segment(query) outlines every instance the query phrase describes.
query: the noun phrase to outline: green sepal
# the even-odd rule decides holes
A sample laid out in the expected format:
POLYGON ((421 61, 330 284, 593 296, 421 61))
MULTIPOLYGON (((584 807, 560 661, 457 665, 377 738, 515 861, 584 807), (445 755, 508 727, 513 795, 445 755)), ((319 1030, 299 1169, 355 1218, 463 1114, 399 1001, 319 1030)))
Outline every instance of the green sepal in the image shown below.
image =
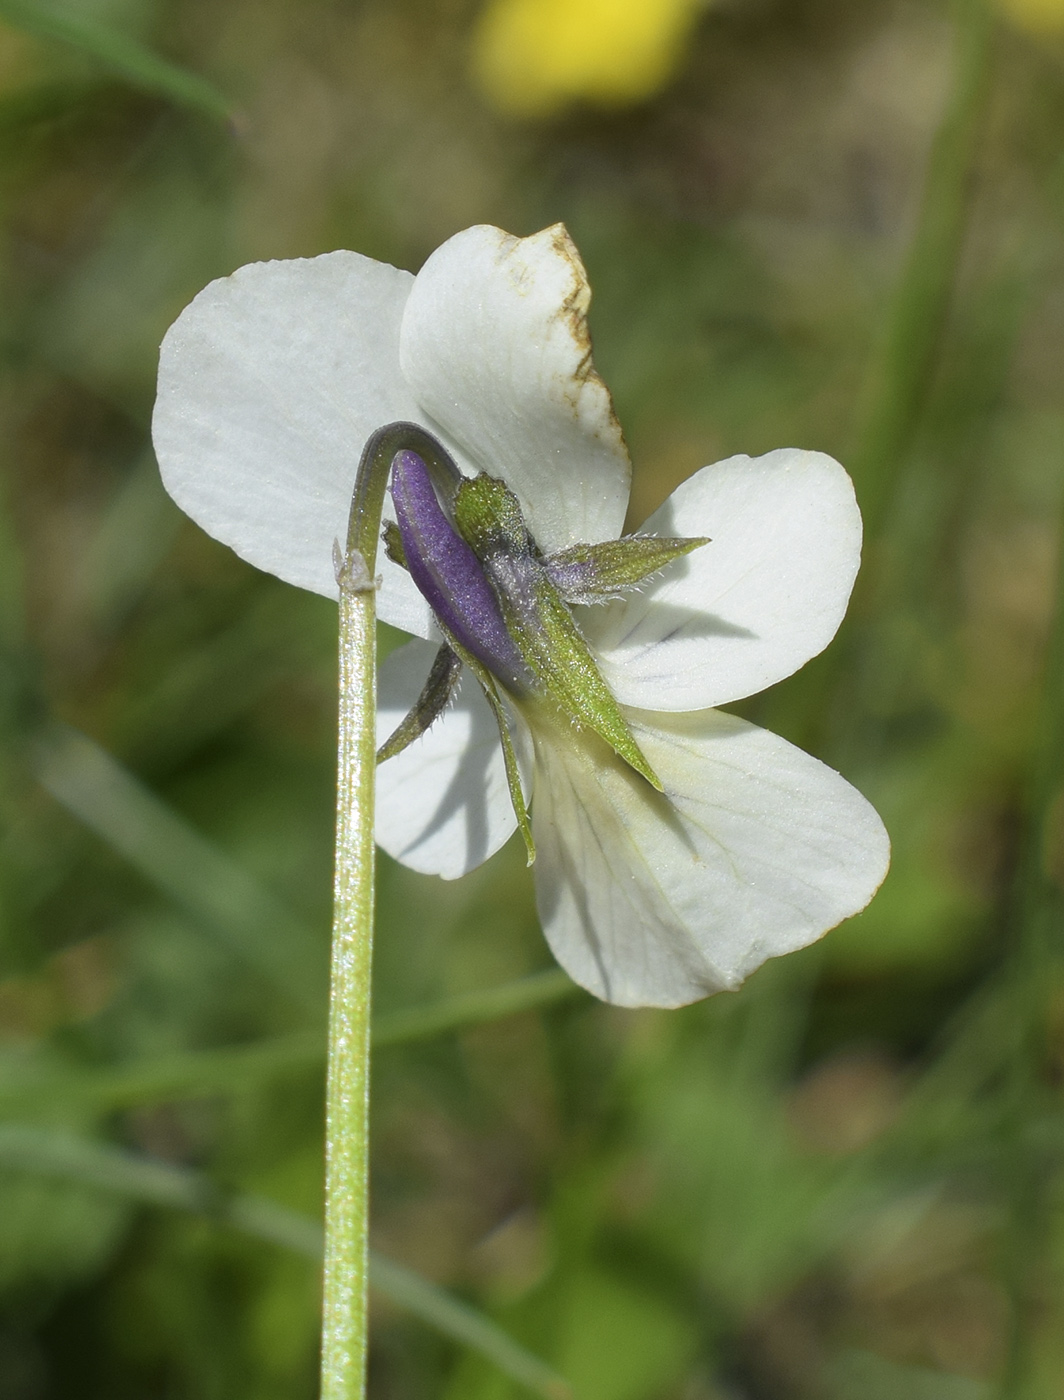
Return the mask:
POLYGON ((710 542, 708 537, 674 538, 635 535, 595 544, 577 544, 547 557, 544 562, 548 575, 567 603, 590 604, 623 596, 624 590, 640 583, 660 571, 675 560, 710 542))
POLYGON ((483 563, 500 554, 510 557, 531 554, 533 543, 516 496, 502 480, 480 473, 476 477, 463 479, 455 492, 453 510, 456 528, 483 563))
POLYGON ((452 699, 460 677, 461 661, 446 642, 438 651, 425 684, 414 706, 388 739, 377 751, 376 760, 379 764, 397 755, 428 730, 452 699))
POLYGON ((405 554, 401 533, 395 521, 388 520, 383 523, 382 536, 386 557, 400 567, 408 571, 408 566, 405 554))
POLYGON ((525 801, 517 758, 504 707, 494 678, 484 665, 451 639, 440 647, 420 696, 412 709, 377 753, 378 764, 396 755, 427 731, 447 706, 457 687, 463 664, 471 671, 480 685, 497 723, 504 757, 504 765, 511 801, 526 849, 527 863, 530 867, 535 861, 535 848, 527 805, 525 801))
POLYGON ((481 685, 486 699, 494 714, 499 732, 504 758, 504 766, 512 805, 526 850, 526 863, 529 868, 534 864, 536 853, 530 818, 524 796, 517 756, 504 707, 494 677, 476 658, 464 657, 464 661, 473 671, 481 685))
POLYGON ((480 560, 495 591, 509 633, 542 690, 570 720, 593 730, 626 762, 660 792, 664 788, 640 749, 565 601, 535 549, 515 494, 500 480, 482 474, 459 484, 454 507, 455 523, 480 560))
POLYGON ((664 787, 639 747, 616 700, 605 680, 565 601, 541 567, 532 579, 536 620, 531 626, 505 600, 501 600, 507 625, 525 661, 555 704, 572 720, 593 730, 626 762, 660 792, 664 787))

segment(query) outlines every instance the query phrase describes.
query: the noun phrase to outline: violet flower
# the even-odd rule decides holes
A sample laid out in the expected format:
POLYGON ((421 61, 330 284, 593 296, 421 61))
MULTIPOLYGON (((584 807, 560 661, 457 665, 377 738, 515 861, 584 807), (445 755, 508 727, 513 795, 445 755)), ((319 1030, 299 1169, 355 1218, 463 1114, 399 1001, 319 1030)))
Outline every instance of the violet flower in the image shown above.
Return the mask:
POLYGON ((458 233, 431 256, 417 277, 351 252, 247 266, 207 287, 178 318, 163 343, 153 439, 168 491, 201 526, 254 564, 300 586, 336 597, 332 542, 343 535, 361 447, 376 428, 396 420, 421 424, 449 451, 463 476, 488 483, 487 527, 431 481, 415 454, 400 454, 393 476, 389 557, 381 557, 378 616, 416 638, 387 658, 380 673, 379 734, 383 743, 417 704, 443 640, 456 660, 446 684, 452 703, 378 771, 377 839, 394 858, 417 870, 454 879, 479 865, 513 834, 524 807, 530 808, 537 907, 556 958, 581 986, 616 1004, 674 1006, 738 984, 766 959, 806 945, 868 902, 887 870, 890 843, 874 808, 837 773, 773 734, 717 709, 785 678, 828 645, 843 617, 859 563, 862 523, 846 471, 824 454, 788 449, 706 466, 681 485, 637 532, 672 550, 643 569, 614 567, 629 494, 630 463, 607 389, 592 367, 586 315, 590 294, 580 258, 561 225, 521 240, 485 225, 458 233), (499 713, 510 744, 500 744, 499 713))

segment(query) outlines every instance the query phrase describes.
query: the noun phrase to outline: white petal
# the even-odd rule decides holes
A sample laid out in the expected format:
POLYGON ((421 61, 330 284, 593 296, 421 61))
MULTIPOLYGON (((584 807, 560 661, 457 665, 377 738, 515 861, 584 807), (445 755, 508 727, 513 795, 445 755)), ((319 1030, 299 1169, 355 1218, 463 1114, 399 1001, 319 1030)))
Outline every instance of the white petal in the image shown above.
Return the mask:
MULTIPOLYGON (((309 259, 252 264, 206 286, 171 327, 162 344, 153 437, 165 486, 179 505, 209 533, 255 565, 297 585, 335 598, 337 592, 332 563, 332 541, 346 537, 350 498, 363 445, 370 432, 395 419, 425 421, 403 380, 398 363, 399 324, 413 280, 410 274, 352 252, 340 251, 309 259)), ((383 620, 422 636, 432 635, 430 611, 407 575, 382 555, 378 567, 383 579, 378 605, 383 620)))
POLYGON ((476 226, 453 237, 430 257, 418 275, 403 317, 400 345, 401 367, 423 410, 434 418, 483 470, 506 479, 519 497, 529 525, 542 549, 552 551, 578 541, 600 541, 621 533, 631 483, 629 458, 607 389, 593 369, 586 317, 590 294, 583 265, 563 226, 557 225, 522 240, 489 226, 476 226))
POLYGON ((605 608, 583 609, 581 622, 589 641, 600 654, 603 672, 621 703, 659 710, 692 710, 723 704, 757 692, 793 673, 828 644, 843 618, 860 560, 861 521, 850 478, 838 463, 823 454, 786 448, 755 459, 741 456, 704 468, 682 484, 642 528, 645 532, 669 536, 710 536, 711 542, 673 564, 644 590, 605 608))
MULTIPOLYGON (((398 755, 383 762, 377 770, 376 840, 397 861, 419 872, 454 879, 477 867, 503 845, 516 828, 496 722, 474 678, 463 670, 456 700, 425 734, 398 755)), ((432 644, 416 639, 389 655, 380 668, 377 729, 378 746, 391 735, 419 696, 438 648, 432 644)), ((527 763, 529 743, 523 722, 517 721, 514 735, 519 757, 527 763)))
POLYGON ((879 817, 869 803, 837 773, 769 732, 717 711, 662 716, 633 711, 628 713, 636 738, 664 784, 668 802, 585 734, 536 728, 535 833, 537 901, 546 936, 558 960, 575 980, 599 997, 621 1005, 677 1006, 722 989, 734 988, 766 959, 804 946, 866 905, 886 873, 890 843, 879 817))

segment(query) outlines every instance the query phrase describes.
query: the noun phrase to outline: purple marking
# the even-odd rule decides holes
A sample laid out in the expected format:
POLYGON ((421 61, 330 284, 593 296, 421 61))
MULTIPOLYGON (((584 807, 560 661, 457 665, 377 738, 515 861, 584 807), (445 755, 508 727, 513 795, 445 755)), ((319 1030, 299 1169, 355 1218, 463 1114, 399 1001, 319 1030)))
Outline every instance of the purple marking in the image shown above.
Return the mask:
POLYGON ((595 569, 590 559, 570 560, 559 562, 548 559, 543 562, 548 577, 568 602, 590 602, 596 598, 595 586, 596 580, 595 569))
POLYGON ((411 450, 397 452, 393 462, 390 489, 408 568, 417 587, 427 600, 442 629, 489 668, 506 686, 518 692, 530 689, 531 678, 506 627, 495 594, 472 548, 456 533, 440 505, 423 459, 411 450))

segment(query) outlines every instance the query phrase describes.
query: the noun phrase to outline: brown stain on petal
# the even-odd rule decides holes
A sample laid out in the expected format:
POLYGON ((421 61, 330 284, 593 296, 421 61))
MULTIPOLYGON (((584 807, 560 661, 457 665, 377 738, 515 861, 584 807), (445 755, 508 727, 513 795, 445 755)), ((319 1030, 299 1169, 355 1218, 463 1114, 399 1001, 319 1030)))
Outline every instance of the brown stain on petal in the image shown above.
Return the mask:
POLYGON ((515 252, 524 240, 517 236, 498 230, 501 235, 496 261, 503 266, 515 288, 520 292, 526 291, 531 281, 529 269, 521 260, 514 257, 515 252))
MULTIPOLYGON (((604 400, 607 420, 617 446, 628 456, 627 446, 608 388, 594 367, 591 336, 587 318, 591 300, 591 290, 581 257, 564 224, 558 223, 543 231, 550 236, 552 250, 569 266, 572 277, 572 287, 555 316, 563 323, 580 357, 572 374, 572 386, 563 386, 563 395, 570 404, 575 418, 579 418, 579 402, 585 387, 598 388, 604 400)), ((601 439, 606 435, 596 429, 594 436, 601 439)))

